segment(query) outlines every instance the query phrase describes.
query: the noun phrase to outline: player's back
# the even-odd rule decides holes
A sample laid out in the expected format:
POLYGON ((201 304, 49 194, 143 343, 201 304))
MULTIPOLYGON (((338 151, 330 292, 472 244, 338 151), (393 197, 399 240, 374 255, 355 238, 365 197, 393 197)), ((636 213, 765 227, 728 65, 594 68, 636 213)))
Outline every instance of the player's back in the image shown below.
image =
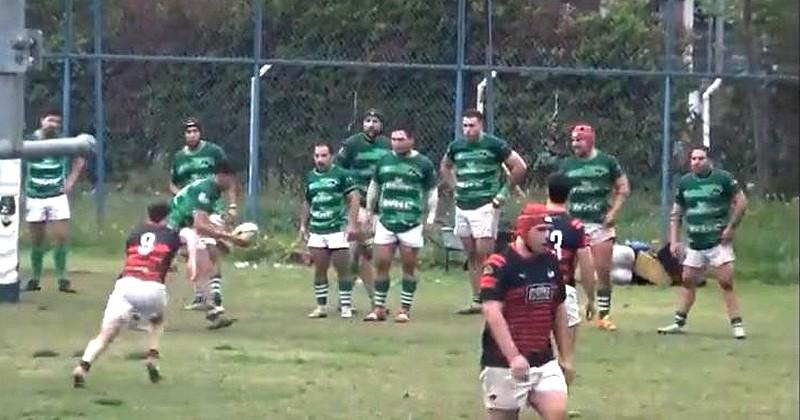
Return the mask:
POLYGON ((181 245, 180 238, 177 232, 163 225, 145 223, 133 229, 126 242, 126 253, 125 264, 119 277, 128 276, 134 277, 146 281, 155 281, 163 283, 174 256, 181 245))
POLYGON ((574 272, 577 262, 577 253, 579 249, 589 247, 589 242, 582 223, 579 219, 570 216, 564 211, 548 211, 551 220, 552 226, 548 239, 555 252, 559 262, 559 267, 564 282, 569 285, 575 286, 574 272))

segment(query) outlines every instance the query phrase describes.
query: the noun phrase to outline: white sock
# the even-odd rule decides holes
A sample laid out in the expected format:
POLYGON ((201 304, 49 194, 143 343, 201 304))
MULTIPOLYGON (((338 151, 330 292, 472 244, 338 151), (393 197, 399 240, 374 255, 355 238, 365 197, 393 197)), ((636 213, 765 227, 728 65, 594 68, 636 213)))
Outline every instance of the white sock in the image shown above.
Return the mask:
POLYGON ((89 363, 93 363, 98 356, 102 353, 106 346, 106 345, 99 337, 94 339, 89 342, 82 357, 82 360, 89 363))

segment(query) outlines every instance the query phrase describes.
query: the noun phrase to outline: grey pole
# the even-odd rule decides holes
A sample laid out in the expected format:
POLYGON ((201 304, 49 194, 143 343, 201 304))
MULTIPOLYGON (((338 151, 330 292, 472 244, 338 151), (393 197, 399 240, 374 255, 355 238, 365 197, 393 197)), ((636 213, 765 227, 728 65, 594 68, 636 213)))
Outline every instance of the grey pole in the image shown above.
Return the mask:
POLYGON ((492 72, 494 51, 493 48, 493 0, 486 0, 487 26, 487 44, 486 49, 485 64, 488 68, 485 76, 486 84, 486 98, 485 102, 486 120, 487 125, 486 130, 489 134, 495 134, 494 95, 492 72))
POLYGON ((253 75, 251 79, 251 117, 249 141, 249 157, 247 199, 247 213, 249 218, 259 221, 259 208, 258 204, 260 173, 260 79, 260 70, 259 61, 261 57, 262 41, 263 0, 252 0, 254 18, 253 35, 254 39, 253 48, 253 75))
POLYGON ((459 0, 457 5, 458 9, 457 14, 457 39, 456 43, 457 59, 456 78, 454 111, 454 128, 453 139, 459 138, 462 133, 462 119, 464 96, 463 98, 464 86, 464 72, 463 68, 465 60, 466 14, 466 0, 459 0))
MULTIPOLYGON (((95 191, 96 214, 98 225, 102 225, 104 220, 105 206, 105 128, 104 111, 103 92, 102 59, 96 58, 94 61, 94 75, 95 135, 97 139, 97 145, 95 157, 96 178, 95 191)), ((93 20, 93 49, 95 54, 101 54, 102 50, 102 4, 101 0, 93 0, 92 8, 93 20)))
MULTIPOLYGON (((672 142, 671 135, 671 98, 672 78, 670 74, 667 74, 664 79, 664 98, 662 124, 663 128, 662 137, 661 172, 661 198, 660 202, 661 220, 661 231, 663 243, 668 240, 669 215, 671 200, 670 171, 670 166, 671 146, 672 142)), ((667 0, 664 16, 666 26, 665 53, 665 70, 670 71, 672 67, 673 33, 673 16, 674 0, 667 0)))
POLYGON ((62 130, 65 135, 69 135, 71 128, 71 63, 72 41, 72 32, 73 26, 72 22, 73 12, 73 4, 72 0, 64 0, 63 50, 64 54, 62 82, 62 130))

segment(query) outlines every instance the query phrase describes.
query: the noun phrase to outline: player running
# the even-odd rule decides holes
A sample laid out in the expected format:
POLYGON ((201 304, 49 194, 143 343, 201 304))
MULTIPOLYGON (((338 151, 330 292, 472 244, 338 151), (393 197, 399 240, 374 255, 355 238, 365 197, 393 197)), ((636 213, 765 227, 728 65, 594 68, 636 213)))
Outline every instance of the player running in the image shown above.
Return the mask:
MULTIPOLYGON (((185 146, 176 152, 173 158, 171 167, 170 190, 173 194, 177 194, 180 190, 193 181, 215 175, 215 169, 220 162, 228 160, 222 148, 212 141, 202 139, 202 129, 198 119, 191 117, 183 121, 185 146)), ((215 306, 222 306, 222 283, 220 250, 214 242, 208 238, 203 238, 208 250, 217 256, 214 260, 218 265, 212 275, 208 285, 193 284, 194 292, 194 299, 184 309, 200 309, 205 308, 206 288, 211 289, 209 294, 215 306)), ((233 223, 237 215, 237 188, 232 188, 227 191, 227 208, 224 200, 219 200, 213 213, 224 217, 228 223, 233 223)))
MULTIPOLYGON (((42 274, 46 234, 49 229, 54 242, 53 256, 59 292, 76 293, 66 275, 68 248, 69 226, 71 215, 68 197, 78 179, 85 164, 85 159, 77 156, 71 159, 64 156, 48 156, 48 157, 25 159, 25 193, 26 221, 29 227, 31 236, 31 260, 32 276, 26 284, 24 291, 37 291, 41 289, 40 282, 42 274)), ((33 136, 35 140, 56 138, 61 132, 61 113, 56 110, 49 110, 41 117, 40 126, 33 136)))
POLYGON ((394 322, 403 323, 410 321, 410 312, 417 286, 418 276, 416 270, 418 253, 424 243, 423 231, 434 222, 438 196, 437 183, 434 166, 431 160, 413 149, 415 140, 414 134, 408 126, 402 125, 391 132, 391 143, 393 151, 378 161, 368 190, 367 209, 371 210, 376 209, 378 214, 374 239, 374 261, 376 269, 376 279, 372 312, 365 317, 363 321, 384 321, 386 317, 386 301, 390 285, 389 273, 395 249, 399 249, 402 271, 401 309, 394 318, 394 322), (423 219, 425 209, 428 217, 423 219))
POLYGON ((600 330, 613 331, 617 328, 610 318, 612 286, 610 278, 613 248, 616 236, 615 227, 617 217, 630 190, 628 178, 614 157, 597 149, 595 145, 595 132, 589 124, 579 123, 573 127, 571 134, 571 145, 574 155, 564 160, 559 168, 571 182, 572 187, 567 208, 570 215, 579 219, 585 224, 585 231, 589 235, 594 265, 598 283, 597 292, 597 304, 598 316, 595 324, 600 330))
MULTIPOLYGON (((230 242, 236 245, 246 246, 247 242, 229 232, 223 227, 212 222, 211 215, 219 205, 222 194, 236 187, 235 173, 227 161, 220 161, 216 167, 214 176, 195 180, 180 190, 170 202, 170 212, 167 218, 167 226, 176 231, 187 228, 195 232, 199 238, 197 262, 200 271, 196 277, 194 284, 201 285, 209 284, 210 277, 219 266, 220 255, 215 251, 215 247, 208 247, 208 238, 230 242)), ((221 328, 229 325, 234 321, 220 317, 224 312, 224 307, 214 298, 206 300, 208 306, 206 318, 211 324, 209 328, 221 328)), ((214 290, 212 289, 205 292, 213 294, 214 290)))
POLYGON ((696 287, 706 269, 710 268, 720 287, 732 329, 733 336, 737 339, 746 339, 746 334, 734 289, 733 277, 735 256, 732 245, 736 229, 744 214, 747 204, 746 197, 735 179, 726 171, 713 168, 708 156, 708 149, 702 146, 692 148, 690 156, 690 172, 682 177, 678 184, 670 220, 670 250, 677 259, 681 253, 680 232, 681 220, 685 217, 689 244, 683 257, 682 284, 678 308, 672 324, 658 329, 660 334, 684 333, 688 314, 695 301, 696 287))
POLYGON ((196 257, 194 241, 179 237, 177 232, 166 227, 166 218, 169 210, 167 203, 159 203, 148 206, 148 221, 132 230, 126 242, 126 255, 125 264, 108 299, 99 334, 88 343, 79 363, 73 370, 73 383, 75 387, 84 387, 85 379, 93 363, 121 331, 123 324, 129 321, 134 312, 147 320, 147 341, 146 366, 151 382, 158 382, 161 378, 157 364, 159 356, 159 341, 164 327, 164 314, 167 298, 165 279, 172 260, 182 241, 188 246, 190 276, 196 275, 195 263, 196 257))
POLYGON ((551 227, 546 221, 548 215, 544 205, 527 204, 517 219, 517 237, 508 249, 501 253, 492 254, 484 265, 480 282, 483 312, 486 322, 482 336, 481 379, 484 403, 490 419, 517 419, 522 408, 530 404, 544 419, 566 419, 568 385, 574 376, 571 347, 569 343, 567 313, 565 306, 565 289, 559 270, 559 262, 548 248, 547 236, 551 227), (558 351, 558 360, 554 359, 551 343, 551 332, 554 336, 558 351))
POLYGON ((548 190, 548 197, 546 208, 551 226, 548 236, 548 241, 555 251, 559 262, 560 271, 565 285, 566 297, 565 304, 571 349, 575 350, 577 327, 581 320, 581 313, 579 300, 575 282, 575 268, 580 267, 582 285, 587 298, 587 303, 585 313, 587 319, 592 319, 595 311, 593 302, 595 277, 589 239, 585 233, 583 223, 579 220, 568 215, 566 205, 570 190, 570 180, 560 173, 554 173, 547 178, 548 190))
POLYGON ((367 111, 362 122, 362 131, 344 140, 343 144, 336 157, 334 163, 338 166, 349 171, 352 177, 361 198, 361 208, 358 215, 358 222, 359 232, 351 245, 351 266, 352 274, 358 276, 362 280, 370 298, 373 299, 375 273, 371 263, 371 241, 374 231, 374 219, 366 216, 370 213, 365 209, 367 190, 377 161, 392 151, 389 139, 381 134, 383 129, 383 116, 379 110, 372 108, 367 111))
POLYGON ((455 194, 456 205, 455 212, 455 234, 460 237, 468 260, 470 281, 472 289, 472 303, 458 311, 459 314, 476 314, 481 312, 479 278, 482 264, 494 250, 501 208, 509 193, 523 178, 527 167, 523 159, 503 140, 483 132, 483 114, 476 110, 466 110, 463 119, 463 138, 457 139, 450 144, 440 164, 441 178, 455 194), (504 163, 511 175, 503 183, 504 163))
POLYGON ((339 311, 342 318, 352 318, 352 295, 353 281, 349 267, 349 245, 348 238, 357 234, 357 217, 360 206, 360 198, 350 176, 344 169, 332 164, 332 148, 328 143, 315 143, 313 155, 315 168, 306 175, 305 197, 300 217, 300 235, 307 238, 307 243, 314 266, 314 290, 317 306, 308 316, 312 318, 327 318, 328 279, 327 275, 331 262, 337 272, 339 291, 339 311))

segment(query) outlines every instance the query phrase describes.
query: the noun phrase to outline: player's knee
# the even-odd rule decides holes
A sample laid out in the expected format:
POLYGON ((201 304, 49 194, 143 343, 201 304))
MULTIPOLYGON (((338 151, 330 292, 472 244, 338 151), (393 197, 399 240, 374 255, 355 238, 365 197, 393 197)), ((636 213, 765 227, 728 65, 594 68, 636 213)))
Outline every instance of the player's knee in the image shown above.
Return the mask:
POLYGON ((695 288, 698 281, 697 280, 694 276, 689 276, 685 275, 683 276, 682 277, 682 286, 685 288, 689 289, 693 289, 695 288))
POLYGON ((732 279, 721 279, 723 280, 718 280, 719 287, 724 291, 728 292, 733 291, 734 287, 732 279))

